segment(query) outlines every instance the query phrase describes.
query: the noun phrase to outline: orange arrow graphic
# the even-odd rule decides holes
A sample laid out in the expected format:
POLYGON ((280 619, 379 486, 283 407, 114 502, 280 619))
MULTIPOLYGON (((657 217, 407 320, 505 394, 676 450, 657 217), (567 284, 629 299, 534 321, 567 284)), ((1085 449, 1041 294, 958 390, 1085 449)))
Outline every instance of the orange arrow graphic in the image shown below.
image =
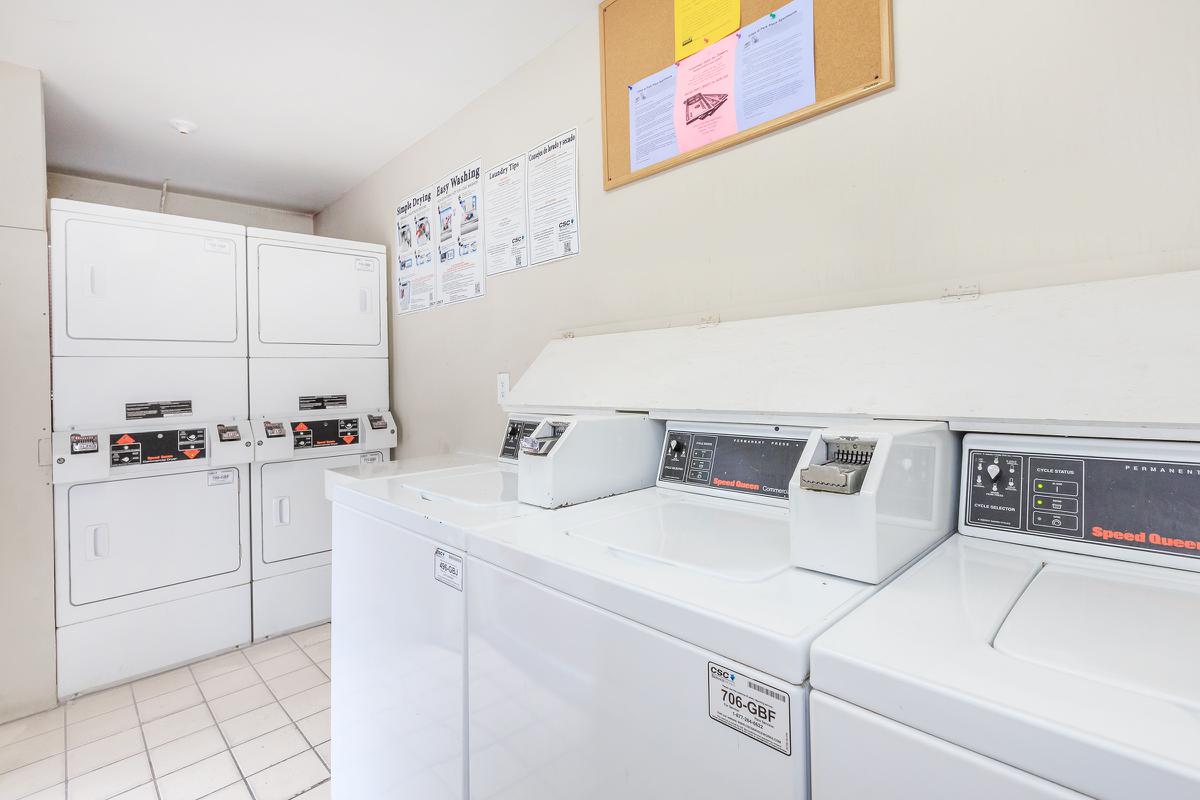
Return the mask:
POLYGON ((190 459, 194 459, 200 452, 199 450, 195 449, 184 450, 183 452, 186 457, 190 459))
POLYGON ((117 440, 117 444, 125 445, 134 443, 136 441, 130 435, 124 434, 117 440))

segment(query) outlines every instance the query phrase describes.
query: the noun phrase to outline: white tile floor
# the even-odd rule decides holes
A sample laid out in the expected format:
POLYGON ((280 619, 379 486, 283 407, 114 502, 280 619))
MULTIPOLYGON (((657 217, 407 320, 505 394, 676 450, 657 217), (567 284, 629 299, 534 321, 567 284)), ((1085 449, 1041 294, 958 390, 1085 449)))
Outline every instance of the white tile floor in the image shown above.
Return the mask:
POLYGON ((0 800, 289 800, 328 800, 330 796, 330 625, 323 625, 155 676, 79 698, 46 712, 0 726, 0 800))

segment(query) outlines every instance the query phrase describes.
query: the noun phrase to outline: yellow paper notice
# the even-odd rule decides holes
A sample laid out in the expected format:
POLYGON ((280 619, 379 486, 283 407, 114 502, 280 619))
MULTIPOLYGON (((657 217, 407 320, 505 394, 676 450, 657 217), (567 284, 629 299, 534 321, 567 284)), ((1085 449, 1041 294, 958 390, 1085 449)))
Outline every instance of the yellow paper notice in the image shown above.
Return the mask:
POLYGON ((674 0, 675 58, 677 62, 720 40, 740 28, 740 0, 674 0))

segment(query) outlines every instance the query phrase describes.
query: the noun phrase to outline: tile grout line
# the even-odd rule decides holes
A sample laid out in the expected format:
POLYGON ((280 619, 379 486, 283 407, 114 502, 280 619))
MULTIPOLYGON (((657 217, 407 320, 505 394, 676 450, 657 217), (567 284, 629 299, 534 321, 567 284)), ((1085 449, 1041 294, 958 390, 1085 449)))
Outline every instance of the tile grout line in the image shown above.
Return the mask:
MULTIPOLYGON (((244 774, 240 764, 232 753, 233 747, 229 746, 229 741, 221 727, 221 722, 217 721, 216 716, 209 701, 200 686, 200 681, 195 674, 194 667, 198 664, 233 653, 238 652, 242 654, 250 668, 252 668, 255 674, 258 679, 266 689, 275 704, 280 706, 288 720, 287 725, 281 727, 260 735, 266 735, 282 729, 288 725, 296 729, 301 738, 307 746, 305 749, 274 764, 269 765, 258 772, 262 772, 299 755, 303 753, 307 750, 312 752, 319 762, 326 770, 330 775, 318 783, 305 789, 292 797, 297 797, 331 781, 333 772, 316 749, 318 745, 313 745, 298 725, 299 720, 292 719, 292 716, 282 704, 282 700, 287 698, 280 699, 259 670, 257 664, 253 662, 244 654, 255 645, 249 647, 232 650, 227 653, 216 655, 202 661, 186 664, 156 675, 147 676, 127 683, 101 690, 90 695, 83 695, 82 697, 94 696, 106 691, 122 688, 128 688, 130 701, 129 703, 76 721, 77 724, 96 719, 102 716, 120 711, 124 709, 132 707, 136 722, 134 726, 117 731, 80 745, 76 749, 88 746, 125 733, 132 730, 137 730, 139 739, 141 740, 142 746, 141 754, 145 756, 150 771, 151 779, 148 783, 153 787, 156 797, 161 800, 161 793, 158 786, 158 777, 149 753, 150 749, 147 742, 144 730, 145 725, 155 722, 196 707, 200 705, 204 706, 213 721, 213 726, 217 728, 218 734, 221 738, 225 748, 224 752, 229 753, 241 778, 241 782, 254 799, 254 793, 248 782, 248 776, 244 774), (160 692, 154 695, 146 697, 143 700, 139 701, 136 694, 133 689, 134 684, 142 681, 186 669, 194 687, 201 696, 201 702, 193 706, 178 710, 154 719, 147 722, 143 721, 143 716, 140 707, 140 703, 149 701, 164 696, 173 692, 183 690, 191 687, 185 686, 179 687, 160 692)), ((70 704, 82 698, 75 698, 62 703, 57 708, 62 710, 62 749, 60 754, 63 760, 62 765, 62 781, 60 785, 63 787, 65 793, 71 779, 68 778, 69 770, 67 759, 68 755, 72 748, 68 748, 68 732, 69 724, 67 721, 67 710, 70 704)), ((302 644, 294 638, 292 634, 285 634, 279 638, 288 638, 294 646, 296 651, 300 652, 308 662, 308 664, 297 669, 273 677, 271 680, 276 680, 308 668, 310 666, 316 668, 324 675, 325 679, 319 686, 326 683, 331 683, 332 677, 324 673, 319 664, 308 652, 306 646, 302 644)), ((119 759, 108 764, 104 764, 86 771, 74 778, 80 778, 98 771, 112 766, 123 761, 136 757, 137 753, 125 758, 119 759)), ((186 734, 160 743, 155 747, 161 747, 184 738, 195 733, 191 734, 186 734)), ((9 744, 14 745, 46 734, 36 734, 15 740, 9 744)), ((19 722, 45 712, 34 713, 10 722, 19 722)), ((291 652, 290 650, 275 656, 270 659, 263 659, 261 663, 286 655, 291 652)), ((318 714, 322 713, 323 709, 307 716, 301 719, 307 719, 318 714)), ((332 639, 323 639, 310 646, 316 646, 332 639)), ((288 696, 289 698, 309 690, 305 689, 288 696)), ((228 784, 227 786, 218 788, 216 791, 221 791, 235 784, 228 784)), ((131 789, 136 789, 148 784, 140 784, 131 789)), ((179 769, 183 769, 194 765, 189 764, 179 769)), ((257 709, 253 709, 243 713, 251 713, 257 709)), ((210 677, 210 679, 220 677, 220 675, 210 677)), ((56 709, 49 709, 46 711, 52 711, 56 709)), ((329 740, 320 744, 326 744, 329 740)), ((215 793, 214 791, 205 797, 215 793)), ((46 758, 51 758, 55 756, 49 756, 46 758)), ((56 788, 53 786, 45 788, 56 788)), ((308 688, 318 688, 316 686, 308 688)), ((19 766, 17 769, 24 768, 19 766)), ((215 700, 221 698, 212 698, 215 700)), ((35 792, 44 790, 36 790, 35 792)), ((27 797, 31 795, 24 795, 27 797)), ((253 741, 253 739, 247 741, 253 741)))
MULTIPOLYGON (((216 719, 216 716, 208 702, 208 698, 205 696, 203 691, 200 687, 200 683, 196 678, 192 665, 188 665, 188 669, 196 683, 197 688, 201 695, 203 703, 211 718, 225 747, 225 752, 229 754, 230 758, 233 762, 240 778, 240 781, 245 788, 247 792, 253 799, 253 792, 248 783, 239 763, 233 755, 229 742, 220 724, 216 719)), ((224 787, 221 787, 214 791, 221 791, 235 784, 230 784, 224 787)), ((210 796, 216 792, 212 792, 204 797, 210 796)), ((157 777, 155 781, 157 792, 157 777)), ((201 761, 206 760, 201 758, 201 761)))

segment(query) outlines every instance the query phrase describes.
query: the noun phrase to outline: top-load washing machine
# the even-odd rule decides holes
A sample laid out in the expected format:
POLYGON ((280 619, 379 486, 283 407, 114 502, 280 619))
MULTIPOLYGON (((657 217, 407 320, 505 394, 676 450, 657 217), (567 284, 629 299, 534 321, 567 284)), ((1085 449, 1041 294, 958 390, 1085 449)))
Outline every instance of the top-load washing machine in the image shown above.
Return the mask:
POLYGON ((322 491, 325 470, 386 461, 397 440, 396 424, 389 410, 389 376, 386 307, 386 254, 383 246, 250 228, 248 234, 250 330, 249 391, 257 458, 252 470, 253 636, 258 640, 330 619, 331 508, 322 491))
POLYGON ((968 434, 963 447, 959 533, 815 642, 813 657, 813 789, 818 800, 854 797, 1007 800, 1076 798, 1181 800, 1200 796, 1200 693, 1194 676, 1200 642, 1200 445, 1166 442, 1023 435, 968 434))
MULTIPOLYGON (((659 451, 652 455, 657 487, 471 532, 466 545, 469 792, 472 799, 583 800, 679 797, 802 798, 808 794, 807 704, 810 644, 816 636, 878 590, 880 581, 856 580, 792 565, 809 558, 803 547, 793 556, 793 533, 820 518, 827 501, 842 509, 842 521, 868 543, 902 530, 912 560, 951 532, 954 496, 943 488, 957 473, 958 442, 943 423, 864 422, 816 430, 758 419, 750 424, 668 421, 659 451)), ((536 473, 551 453, 521 455, 520 493, 526 496, 526 470, 536 473)))
POLYGON ((505 428, 499 459, 489 464, 471 464, 406 475, 385 475, 396 468, 369 466, 330 474, 329 485, 334 497, 334 611, 333 648, 339 669, 334 686, 334 734, 338 742, 338 795, 385 800, 467 798, 465 722, 465 612, 472 577, 464 572, 467 534, 504 521, 552 512, 519 501, 518 460, 521 445, 554 452, 575 474, 565 481, 548 473, 534 478, 539 496, 552 497, 555 504, 578 503, 652 484, 662 424, 643 415, 511 416, 505 428), (394 691, 396 676, 403 676, 404 691, 394 691), (624 464, 624 454, 636 454, 632 465, 624 464))
POLYGON ((246 391, 245 231, 240 226, 57 200, 51 202, 51 261, 53 380, 53 459, 59 695, 64 697, 168 667, 249 641, 249 464, 253 459, 246 391))

